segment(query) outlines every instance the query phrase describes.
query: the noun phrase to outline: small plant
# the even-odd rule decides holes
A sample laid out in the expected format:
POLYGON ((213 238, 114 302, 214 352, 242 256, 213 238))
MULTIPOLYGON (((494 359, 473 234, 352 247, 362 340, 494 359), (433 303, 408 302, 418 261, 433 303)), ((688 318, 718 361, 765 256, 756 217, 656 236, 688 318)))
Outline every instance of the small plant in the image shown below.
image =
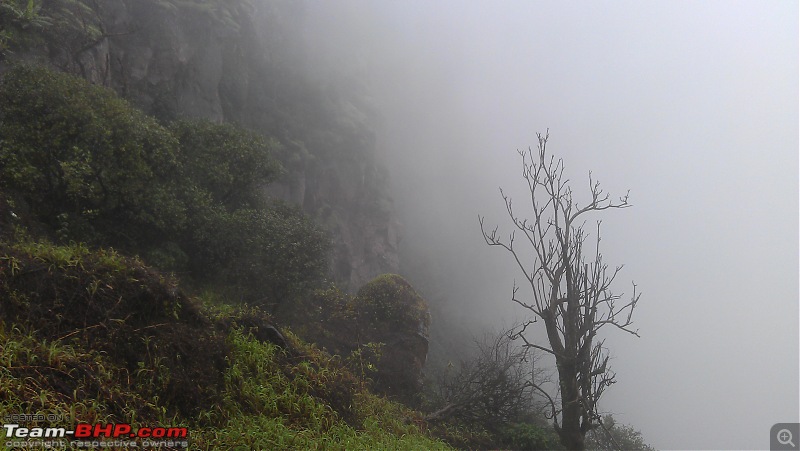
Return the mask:
POLYGON ((359 377, 365 380, 369 380, 376 373, 378 369, 376 365, 381 359, 384 343, 377 342, 372 342, 363 344, 349 354, 345 360, 345 364, 350 368, 354 369, 359 377))

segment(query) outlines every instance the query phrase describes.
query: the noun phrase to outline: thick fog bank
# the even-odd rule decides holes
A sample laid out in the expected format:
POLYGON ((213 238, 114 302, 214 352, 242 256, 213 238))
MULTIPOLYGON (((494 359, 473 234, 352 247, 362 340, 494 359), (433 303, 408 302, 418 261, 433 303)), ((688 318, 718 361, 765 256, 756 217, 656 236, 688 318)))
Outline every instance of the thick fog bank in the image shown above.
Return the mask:
POLYGON ((630 292, 634 280, 644 293, 634 318, 643 338, 605 330, 619 382, 609 390, 601 406, 642 431, 646 440, 658 448, 767 448, 771 424, 798 420, 798 5, 793 2, 608 2, 588 3, 514 2, 354 2, 309 3, 309 42, 317 49, 319 66, 338 65, 341 74, 367 81, 379 122, 378 145, 390 169, 394 196, 403 224, 403 266, 448 319, 437 322, 469 331, 523 319, 526 313, 510 302, 512 279, 520 277, 506 254, 484 245, 477 223, 478 213, 509 231, 498 185, 520 200, 526 193, 516 149, 536 145, 536 133, 550 130, 550 150, 564 161, 579 200, 587 200, 588 170, 614 196, 630 191, 634 208, 603 215, 603 254, 609 265, 626 264, 617 281, 617 291, 630 292))

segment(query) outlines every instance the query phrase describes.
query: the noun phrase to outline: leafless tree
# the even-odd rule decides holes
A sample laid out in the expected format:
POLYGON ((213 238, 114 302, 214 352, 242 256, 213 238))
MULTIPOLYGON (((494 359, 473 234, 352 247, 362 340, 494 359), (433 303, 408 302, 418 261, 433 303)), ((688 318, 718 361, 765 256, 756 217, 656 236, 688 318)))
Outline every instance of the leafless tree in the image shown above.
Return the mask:
POLYGON ((518 296, 519 285, 514 284, 512 300, 532 313, 532 318, 520 326, 513 337, 523 340, 525 346, 546 352, 555 358, 559 381, 558 392, 552 396, 540 385, 534 383, 533 387, 548 399, 550 417, 563 445, 568 449, 583 450, 585 434, 599 425, 598 402, 607 387, 615 382, 615 373, 610 369, 608 353, 596 333, 607 324, 638 337, 638 331, 632 328, 632 314, 640 297, 634 283, 632 296, 626 300, 611 291, 611 286, 622 266, 610 270, 603 260, 600 251, 600 223, 598 219, 593 246, 586 243, 590 235, 585 229, 586 217, 592 213, 629 207, 628 194, 616 200, 611 200, 589 173, 589 202, 579 207, 565 176, 563 160, 549 155, 546 150, 548 135, 538 134, 538 154, 529 149, 521 152, 523 175, 530 192, 529 207, 533 215, 529 220, 517 214, 513 207, 511 198, 500 190, 515 229, 506 238, 499 235, 497 227, 487 232, 483 216, 478 219, 487 245, 500 247, 510 253, 521 270, 530 289, 530 298, 522 300, 518 296), (526 335, 527 328, 539 320, 545 325, 549 346, 531 342, 526 335))

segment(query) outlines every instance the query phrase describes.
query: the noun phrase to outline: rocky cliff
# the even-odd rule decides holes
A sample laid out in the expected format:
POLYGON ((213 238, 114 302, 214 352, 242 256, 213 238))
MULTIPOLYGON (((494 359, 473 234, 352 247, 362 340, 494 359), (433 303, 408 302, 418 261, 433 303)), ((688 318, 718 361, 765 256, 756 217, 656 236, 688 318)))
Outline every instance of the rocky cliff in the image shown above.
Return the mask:
POLYGON ((269 188, 267 194, 296 203, 330 231, 334 245, 331 265, 333 277, 344 288, 351 292, 378 274, 398 271, 399 228, 387 187, 387 172, 375 158, 372 116, 366 96, 334 84, 322 85, 311 71, 324 70, 309 60, 303 22, 305 2, 257 0, 205 1, 179 0, 53 0, 45 2, 39 14, 48 19, 40 28, 40 39, 27 39, 27 47, 8 54, 4 64, 13 59, 38 59, 113 89, 143 110, 166 121, 180 117, 200 117, 222 122, 234 122, 277 139, 283 145, 279 158, 287 171, 280 181, 269 188))

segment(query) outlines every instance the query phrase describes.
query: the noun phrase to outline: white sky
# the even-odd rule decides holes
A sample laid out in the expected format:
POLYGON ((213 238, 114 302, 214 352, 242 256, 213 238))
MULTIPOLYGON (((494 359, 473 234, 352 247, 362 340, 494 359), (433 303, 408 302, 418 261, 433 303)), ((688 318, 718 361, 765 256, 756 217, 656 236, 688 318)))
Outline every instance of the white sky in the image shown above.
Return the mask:
POLYGON ((395 197, 405 228, 405 242, 425 243, 455 274, 465 310, 489 324, 523 318, 524 312, 509 301, 511 282, 516 274, 507 256, 483 244, 475 217, 485 214, 489 223, 507 226, 498 185, 520 198, 525 193, 515 149, 536 145, 536 133, 550 128, 549 149, 564 160, 577 192, 585 188, 588 169, 614 195, 630 190, 634 208, 604 215, 603 254, 609 264, 625 263, 617 290, 628 292, 633 279, 644 293, 635 317, 642 339, 606 331, 619 381, 607 393, 602 407, 640 430, 649 443, 664 449, 768 449, 772 423, 798 421, 798 25, 798 3, 791 1, 667 1, 538 2, 428 1, 310 3, 311 24, 323 39, 316 44, 320 52, 370 79, 383 125, 379 139, 392 173, 395 197))

